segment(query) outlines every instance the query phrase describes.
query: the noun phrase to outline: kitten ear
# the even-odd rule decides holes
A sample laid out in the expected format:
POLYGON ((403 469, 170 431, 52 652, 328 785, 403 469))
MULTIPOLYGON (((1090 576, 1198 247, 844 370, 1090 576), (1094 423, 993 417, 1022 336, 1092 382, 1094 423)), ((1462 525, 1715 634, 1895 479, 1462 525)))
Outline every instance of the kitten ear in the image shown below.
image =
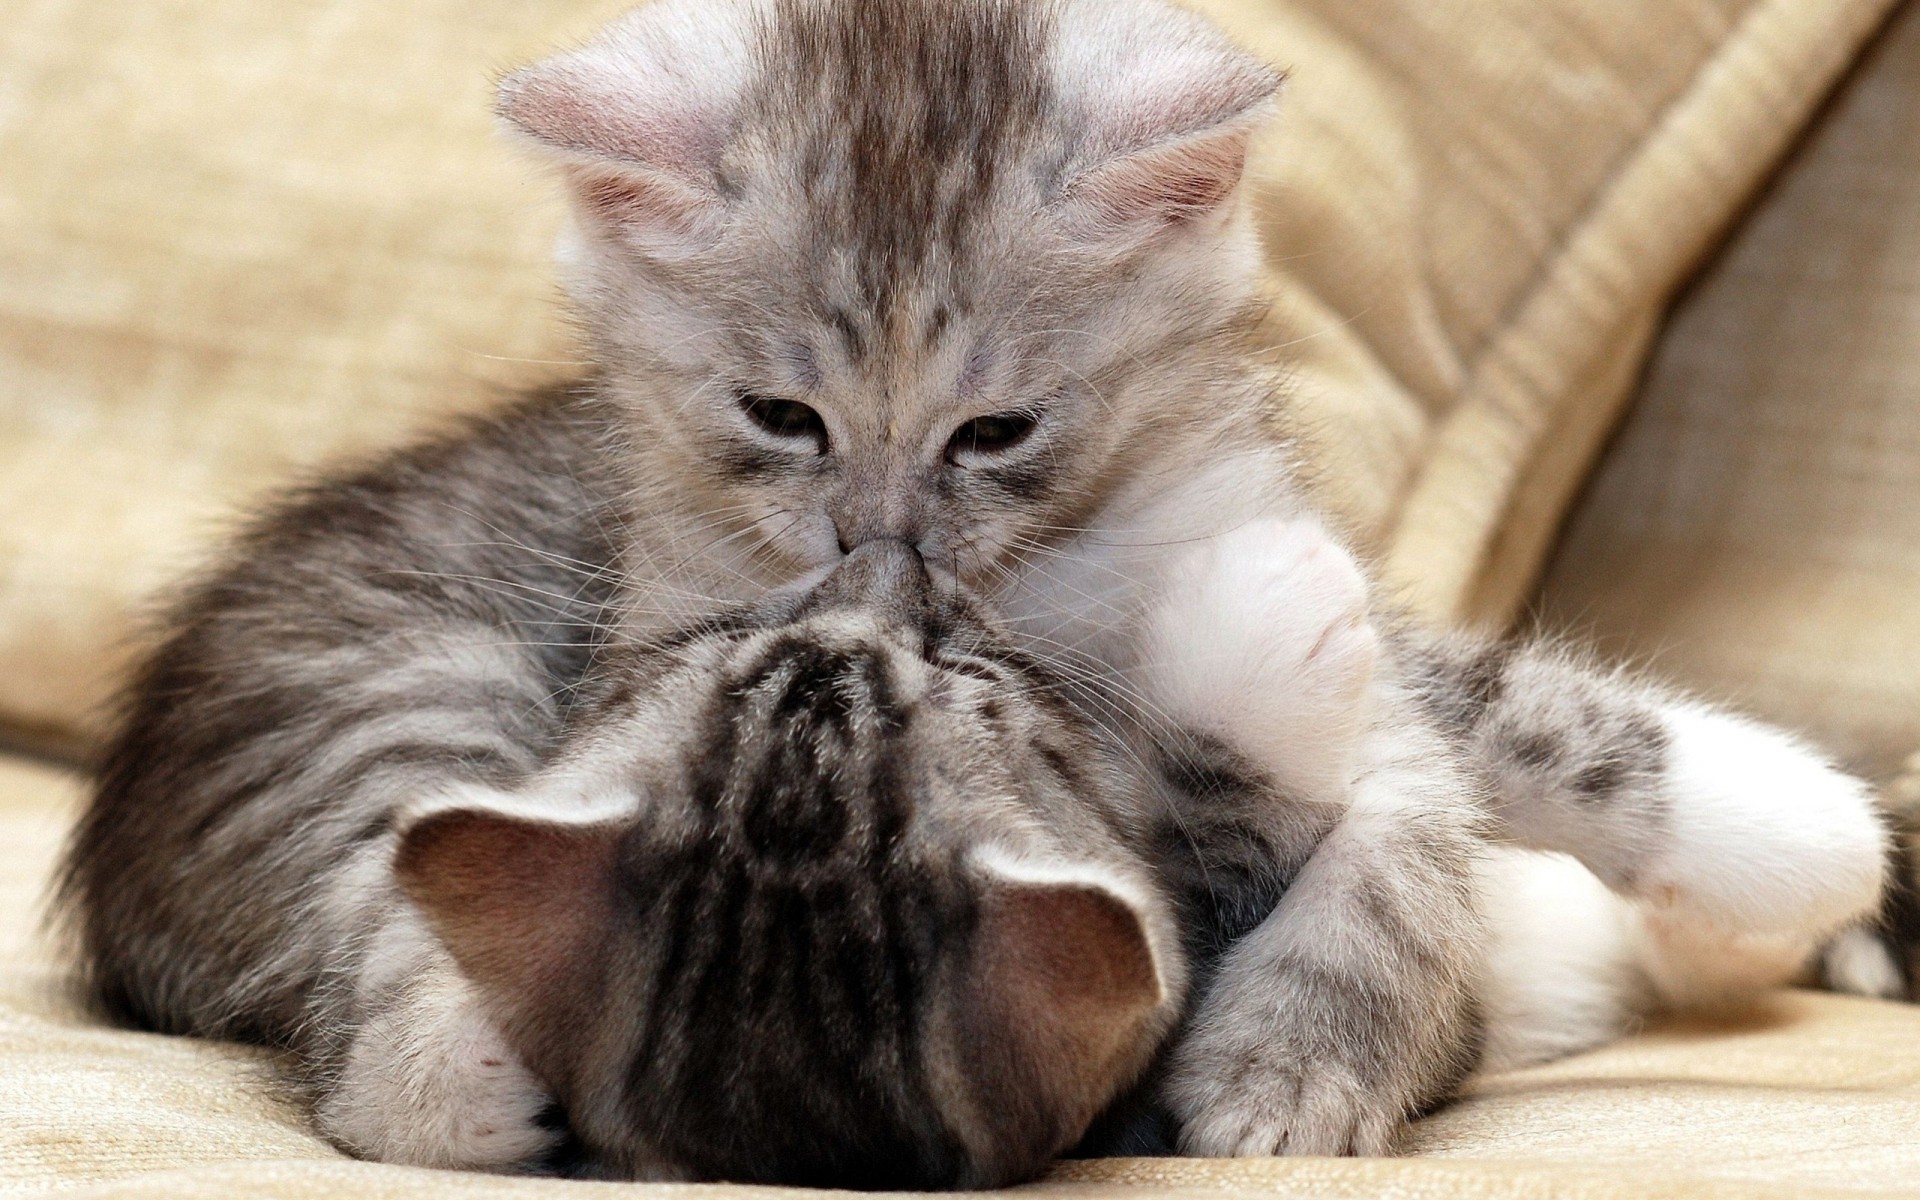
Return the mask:
POLYGON ((1143 150, 1085 172, 1069 183, 1062 196, 1071 216, 1082 223, 1105 229, 1133 226, 1162 227, 1188 223, 1224 208, 1243 178, 1251 126, 1228 127, 1143 150))
POLYGON ((507 995, 538 995, 577 978, 581 959, 590 953, 612 920, 614 867, 621 829, 613 824, 571 824, 481 809, 450 809, 428 814, 403 832, 394 863, 395 876, 467 976, 483 987, 507 995))
POLYGON ((990 1016, 984 1032, 993 1053, 1065 1111, 1105 1103, 1152 1051, 1175 990, 1167 963, 1157 950, 1144 904, 1117 880, 1103 879, 1097 870, 1031 863, 990 855, 981 859, 986 875, 972 950, 978 1002, 990 1016))
POLYGON ((496 111, 512 128, 559 156, 583 214, 626 232, 670 236, 694 234, 723 207, 714 175, 749 68, 750 13, 745 5, 718 3, 701 5, 649 4, 614 23, 586 45, 509 74, 499 83, 496 111))
POLYGON ((1099 229, 1158 228, 1190 222, 1225 208, 1243 179, 1250 137, 1268 113, 1284 76, 1235 47, 1219 30, 1196 14, 1157 5, 1115 4, 1084 0, 1067 8, 1055 69, 1060 90, 1085 112, 1094 162, 1067 180, 1061 199, 1070 220, 1099 229))

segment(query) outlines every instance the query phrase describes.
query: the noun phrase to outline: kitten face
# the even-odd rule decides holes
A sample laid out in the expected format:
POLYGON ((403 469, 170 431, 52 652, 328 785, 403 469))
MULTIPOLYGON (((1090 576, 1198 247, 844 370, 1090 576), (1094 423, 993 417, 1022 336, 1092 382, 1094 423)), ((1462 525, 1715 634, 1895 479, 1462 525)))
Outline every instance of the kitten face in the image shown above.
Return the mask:
POLYGON ((963 599, 935 585, 915 553, 899 542, 864 546, 818 587, 777 597, 756 613, 650 650, 661 664, 628 692, 609 696, 572 756, 548 773, 554 791, 628 806, 597 821, 541 807, 540 786, 504 805, 439 812, 407 833, 397 871, 462 967, 493 999, 515 1045, 559 1097, 582 1141, 620 1173, 864 1187, 982 1186, 1025 1176, 1063 1149, 1142 1067, 1170 1022, 1185 983, 1175 932, 1137 861, 1123 807, 1130 785, 1118 759, 963 599))
POLYGON ((871 538, 901 539, 976 584, 1010 555, 1082 517, 1104 482, 1170 437, 1218 417, 1182 409, 1170 366, 1185 347, 1230 325, 1249 295, 1251 243, 1231 204, 1250 129, 1277 80, 1193 16, 1152 2, 770 0, 759 4, 665 0, 635 13, 587 47, 515 74, 503 84, 502 114, 562 157, 579 203, 573 286, 613 392, 629 406, 646 468, 684 478, 691 507, 751 524, 789 575, 820 566, 871 538))

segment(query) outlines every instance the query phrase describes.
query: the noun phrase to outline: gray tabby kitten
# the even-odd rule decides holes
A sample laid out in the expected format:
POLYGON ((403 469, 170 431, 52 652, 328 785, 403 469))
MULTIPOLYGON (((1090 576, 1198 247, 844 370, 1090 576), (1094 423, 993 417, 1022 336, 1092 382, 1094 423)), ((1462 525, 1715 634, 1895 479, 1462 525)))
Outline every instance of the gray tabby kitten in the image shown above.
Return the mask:
MULTIPOLYGON (((900 541, 859 547, 816 588, 793 588, 653 644, 608 652, 605 690, 572 719, 564 750, 513 789, 461 788, 413 819, 399 846, 395 875, 435 936, 410 911, 344 969, 366 988, 474 985, 514 1053, 560 1101, 589 1172, 626 1177, 695 1177, 871 1188, 981 1186, 1026 1178, 1076 1138, 1118 1087, 1137 1075, 1179 1011, 1187 982, 1174 901, 1164 894, 1145 851, 1175 818, 1120 745, 1066 703, 1058 683, 900 541)), ((1263 886, 1245 870, 1219 879, 1222 898, 1263 886)), ((396 1028, 382 1068, 392 1071, 416 1032, 396 1028)), ((1286 821, 1269 816, 1239 838, 1288 833, 1286 821)), ((345 1013, 325 1013, 317 1024, 340 1029, 345 1013)), ((1279 807, 1242 805, 1247 820, 1279 807)))
POLYGON ((1614 888, 1658 903, 1681 930, 1716 922, 1795 949, 1869 908, 1879 885, 1881 836, 1861 788, 1782 735, 1583 670, 1548 650, 1490 651, 1375 637, 1365 580, 1299 495, 1291 452, 1270 430, 1270 382, 1246 352, 1258 259, 1238 191, 1248 143, 1278 80, 1196 17, 1149 0, 665 0, 625 18, 588 46, 507 77, 501 115, 560 164, 577 204, 570 284, 600 375, 582 398, 550 399, 312 494, 271 521, 181 607, 173 638, 147 666, 70 862, 97 993, 122 1014, 158 1028, 276 1040, 321 1038, 322 1126, 343 1146, 393 1160, 503 1167, 545 1152, 544 1091, 458 973, 412 974, 381 936, 411 919, 389 886, 397 812, 468 785, 507 788, 567 751, 574 711, 627 651, 822 575, 867 543, 897 540, 992 602, 1092 719, 1173 742, 1182 730, 1325 826, 1276 907, 1229 950, 1158 1077, 1182 1150, 1199 1154, 1381 1152, 1399 1123, 1458 1079, 1486 958, 1475 878, 1483 790, 1504 837, 1577 854, 1614 888))

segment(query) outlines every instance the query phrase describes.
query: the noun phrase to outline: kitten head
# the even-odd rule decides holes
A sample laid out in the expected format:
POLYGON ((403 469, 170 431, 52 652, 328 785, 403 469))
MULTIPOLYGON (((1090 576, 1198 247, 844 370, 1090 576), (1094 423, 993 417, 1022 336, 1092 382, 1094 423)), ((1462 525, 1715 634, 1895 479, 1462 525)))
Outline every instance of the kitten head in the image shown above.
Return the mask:
POLYGON ((555 1089, 576 1132, 596 1156, 621 1173, 874 1188, 984 1186, 1026 1177, 1067 1146, 1142 1068, 1172 1019, 1185 985, 1176 932, 1130 848, 1137 834, 1121 757, 1063 703, 1041 668, 1005 646, 966 601, 934 585, 917 554, 898 542, 863 546, 816 589, 774 599, 759 612, 655 646, 621 673, 632 685, 609 697, 571 755, 549 773, 554 793, 439 810, 412 826, 402 841, 397 874, 463 969, 484 991, 532 1068, 555 1089))
POLYGON ((1154 0, 659 0, 616 23, 589 44, 506 77, 498 106, 507 123, 559 159, 575 200, 578 232, 569 273, 611 395, 625 405, 643 467, 671 480, 700 511, 742 513, 789 573, 825 565, 870 538, 904 539, 974 582, 1025 544, 1083 519, 1107 483, 1181 439, 1218 437, 1231 416, 1217 389, 1222 351, 1251 298, 1256 254, 1237 197, 1251 135, 1279 80, 1197 16, 1154 0))

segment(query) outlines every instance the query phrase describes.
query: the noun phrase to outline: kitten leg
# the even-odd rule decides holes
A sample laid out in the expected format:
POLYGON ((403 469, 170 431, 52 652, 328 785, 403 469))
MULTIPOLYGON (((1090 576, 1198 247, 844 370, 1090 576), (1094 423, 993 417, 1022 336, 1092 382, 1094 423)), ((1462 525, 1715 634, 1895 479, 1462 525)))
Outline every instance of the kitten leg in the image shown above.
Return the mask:
POLYGON ((1654 1007, 1652 991, 1638 962, 1642 946, 1637 906, 1613 892, 1577 862, 1565 856, 1503 847, 1490 847, 1475 874, 1487 923, 1486 956, 1479 989, 1484 1035, 1477 1071, 1501 1070, 1567 1056, 1621 1036, 1654 1007))
POLYGON ((1181 1152, 1209 1156, 1288 1154, 1383 1154, 1407 1116, 1446 1094, 1467 1072, 1475 1038, 1473 989, 1483 937, 1474 897, 1478 815, 1440 740, 1416 720, 1384 722, 1367 741, 1351 806, 1301 869, 1268 919, 1229 950, 1171 1055, 1162 1098, 1179 1123, 1181 1152))
POLYGON ((429 1167, 498 1170, 529 1169, 556 1147, 562 1135, 541 1119, 552 1102, 546 1088, 518 1061, 495 1022, 481 1010, 473 989, 436 946, 416 972, 391 989, 385 1003, 359 1025, 316 1110, 324 1135, 358 1156, 379 1161, 429 1167))
POLYGON ((1610 890, 1582 865, 1565 855, 1496 847, 1485 856, 1478 873, 1482 906, 1488 917, 1488 953, 1480 995, 1486 1028, 1479 1070, 1500 1070, 1562 1057, 1620 1037, 1657 1012, 1722 1009, 1795 981, 1818 946, 1818 938, 1804 931, 1766 934, 1735 931, 1680 909, 1658 909, 1610 890))
POLYGON ((1472 1024, 1471 988, 1480 934, 1473 899, 1477 811, 1445 748, 1407 698, 1388 688, 1369 689, 1377 645, 1367 621, 1367 585, 1352 560, 1317 521, 1254 521, 1200 549, 1174 571, 1144 641, 1143 674, 1153 701, 1176 723, 1220 738, 1275 780, 1286 807, 1326 806, 1339 815, 1268 918, 1228 951, 1171 1056, 1161 1098, 1180 1124, 1181 1151, 1201 1155, 1385 1153, 1406 1115, 1445 1092, 1464 1074, 1472 1024))
POLYGON ((1868 925, 1855 925, 1839 932, 1822 950, 1821 976, 1827 987, 1838 992, 1880 999, 1910 999, 1908 982, 1888 941, 1868 925))
POLYGON ((1784 733, 1612 674, 1591 671, 1549 645, 1477 646, 1454 640, 1410 647, 1407 662, 1435 715, 1458 736, 1485 781, 1500 834, 1523 846, 1572 853, 1612 889, 1729 929, 1801 940, 1826 936, 1872 912, 1881 892, 1887 843, 1867 787, 1784 733))
POLYGON ((1356 748, 1367 727, 1367 697, 1380 644, 1368 616, 1367 581, 1349 554, 1312 518, 1255 520, 1201 545, 1172 567, 1147 623, 1141 656, 1141 691, 1161 716, 1181 728, 1218 738, 1263 768, 1284 791, 1300 797, 1344 797, 1354 774, 1356 748))

